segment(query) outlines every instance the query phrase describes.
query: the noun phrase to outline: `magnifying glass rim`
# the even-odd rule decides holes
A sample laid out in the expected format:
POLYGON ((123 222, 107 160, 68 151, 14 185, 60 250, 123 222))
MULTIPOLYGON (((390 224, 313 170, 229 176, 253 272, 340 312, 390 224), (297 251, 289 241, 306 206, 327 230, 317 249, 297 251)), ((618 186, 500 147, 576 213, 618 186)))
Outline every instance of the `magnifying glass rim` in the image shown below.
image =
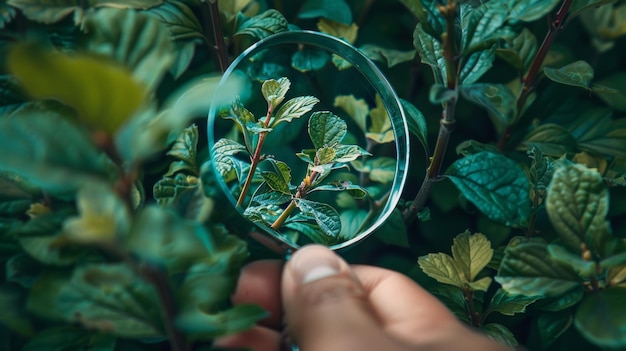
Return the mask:
MULTIPOLYGON (((224 83, 242 61, 264 49, 274 46, 285 44, 304 44, 318 47, 341 57, 347 61, 364 76, 381 98, 390 118, 394 134, 396 149, 396 164, 395 173, 389 197, 375 222, 362 232, 351 239, 328 247, 336 251, 345 249, 366 238, 382 225, 391 214, 400 199, 404 185, 406 181, 409 162, 409 147, 408 128, 400 100, 389 82, 376 65, 358 49, 341 39, 319 32, 304 30, 296 30, 274 34, 255 43, 235 58, 224 73, 218 87, 224 83)), ((214 159, 213 150, 211 146, 215 144, 214 135, 214 121, 217 114, 217 104, 212 104, 209 112, 207 127, 209 147, 211 159, 214 159)), ((278 235, 270 235, 279 249, 288 252, 297 250, 299 246, 295 245, 278 235)), ((237 202, 226 185, 224 181, 217 181, 232 204, 237 202)), ((270 227, 257 223, 252 223, 269 233, 275 232, 270 227)), ((221 177, 217 169, 213 167, 217 177, 221 177)))

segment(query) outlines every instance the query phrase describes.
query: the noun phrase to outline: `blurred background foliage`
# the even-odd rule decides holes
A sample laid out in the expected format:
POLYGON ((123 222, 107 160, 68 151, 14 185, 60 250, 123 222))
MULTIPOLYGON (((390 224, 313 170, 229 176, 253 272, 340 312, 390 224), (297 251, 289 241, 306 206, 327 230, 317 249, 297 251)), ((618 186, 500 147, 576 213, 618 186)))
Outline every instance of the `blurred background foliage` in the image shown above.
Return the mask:
MULTIPOLYGON (((228 299, 242 264, 253 259, 282 258, 248 237, 239 217, 227 208, 211 170, 206 137, 206 113, 220 75, 233 58, 255 42, 277 32, 301 29, 320 30, 348 41, 375 60, 409 110, 424 117, 427 134, 412 133, 409 177, 399 209, 375 235, 342 254, 351 262, 385 267, 407 274, 441 298, 462 319, 505 343, 525 345, 530 350, 575 350, 626 349, 626 311, 624 241, 626 237, 626 125, 622 117, 626 107, 626 52, 622 49, 626 32, 626 2, 605 0, 491 0, 508 6, 502 27, 484 18, 475 29, 487 36, 502 28, 516 35, 498 37, 480 81, 508 87, 512 94, 478 89, 479 99, 459 98, 459 86, 435 89, 440 73, 415 51, 416 26, 422 25, 423 36, 441 44, 445 26, 444 9, 483 9, 489 1, 367 0, 0 0, 0 237, 0 260, 5 268, 0 287, 0 350, 98 350, 210 349, 212 338, 245 329, 265 314, 255 306, 230 306, 228 299), (467 184, 469 166, 488 177, 494 160, 510 162, 528 176, 527 189, 514 199, 532 209, 514 224, 485 209, 467 184), (425 208, 407 220, 401 216, 421 188, 439 132, 442 110, 454 99, 456 124, 441 160, 450 178, 434 182, 425 208), (599 235, 584 236, 554 214, 571 202, 581 207, 573 221, 588 220, 599 235), (546 54, 518 113, 522 81, 543 47, 546 54), (544 276, 529 273, 515 264, 518 257, 549 261, 544 276), (454 278, 437 274, 437 261, 463 272, 454 278), (560 288, 537 287, 537 282, 552 283, 560 288), (596 310, 601 305, 613 312, 596 310)), ((457 28, 458 44, 469 34, 457 28)))

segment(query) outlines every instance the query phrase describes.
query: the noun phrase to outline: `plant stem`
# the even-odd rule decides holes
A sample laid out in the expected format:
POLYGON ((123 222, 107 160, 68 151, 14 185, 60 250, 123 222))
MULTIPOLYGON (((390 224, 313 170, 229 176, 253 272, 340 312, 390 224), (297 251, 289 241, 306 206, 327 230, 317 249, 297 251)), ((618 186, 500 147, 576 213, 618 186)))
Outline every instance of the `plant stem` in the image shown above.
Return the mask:
MULTIPOLYGON (((421 186, 413 202, 405 211, 403 215, 406 223, 409 224, 415 220, 417 214, 424 206, 431 193, 434 182, 439 179, 444 157, 448 146, 451 134, 456 124, 455 117, 456 103, 457 99, 453 98, 444 103, 444 107, 441 118, 439 131, 435 148, 421 186)), ((457 82, 459 66, 455 53, 456 49, 455 37, 456 3, 450 2, 445 6, 441 6, 439 10, 446 19, 446 32, 442 35, 444 55, 446 66, 446 79, 447 87, 452 90, 457 90, 457 82)))
MULTIPOLYGON (((261 152, 263 144, 268 132, 260 132, 259 137, 255 151, 251 159, 250 169, 247 175, 246 180, 237 201, 237 207, 241 207, 249 190, 254 174, 259 163, 261 159, 261 152)), ((268 127, 273 109, 273 105, 269 104, 267 114, 266 113, 265 125, 266 129, 268 127)))
POLYGON ((500 151, 504 151, 518 122, 522 114, 528 98, 535 88, 535 83, 537 76, 553 42, 557 35, 564 27, 566 23, 566 18, 573 0, 564 0, 556 14, 556 18, 550 24, 548 32, 545 37, 526 75, 522 80, 522 89, 517 101, 517 115, 514 123, 508 126, 501 138, 497 146, 500 151))
POLYGON ((528 226, 526 234, 526 238, 531 238, 535 233, 536 224, 537 212, 539 205, 539 196, 541 196, 537 194, 537 190, 535 190, 533 195, 531 213, 528 224, 528 226))
POLYGON ((465 288, 464 290, 463 288, 464 296, 468 312, 468 316, 473 327, 479 327, 481 323, 479 316, 475 309, 474 302, 474 292, 473 290, 469 288, 465 288))
POLYGON ((271 228, 277 231, 284 223, 287 219, 291 213, 297 206, 296 200, 294 199, 293 198, 288 206, 275 221, 271 226, 271 228))
POLYGON ((221 24, 220 14, 217 0, 209 0, 202 3, 202 10, 205 16, 206 17, 210 17, 215 46, 218 56, 219 64, 221 72, 225 72, 230 63, 227 51, 227 46, 225 42, 221 24))

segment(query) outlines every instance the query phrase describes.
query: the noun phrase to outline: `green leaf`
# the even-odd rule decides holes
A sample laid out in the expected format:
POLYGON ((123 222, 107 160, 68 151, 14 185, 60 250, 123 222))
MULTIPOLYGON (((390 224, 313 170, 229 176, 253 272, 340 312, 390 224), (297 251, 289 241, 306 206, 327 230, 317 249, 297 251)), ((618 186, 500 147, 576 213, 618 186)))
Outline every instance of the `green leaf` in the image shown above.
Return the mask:
POLYGON ((601 176, 597 171, 586 168, 585 165, 562 162, 555 171, 552 181, 549 187, 546 202, 546 209, 551 222, 564 244, 573 252, 580 252, 580 246, 582 242, 586 242, 588 246, 593 242, 592 237, 608 226, 605 218, 608 212, 609 198, 608 189, 601 176))
POLYGON ((126 9, 145 9, 159 5, 164 1, 160 0, 88 0, 85 5, 81 5, 75 0, 7 0, 8 5, 14 6, 22 11, 26 17, 34 21, 42 22, 48 24, 57 22, 72 13, 74 13, 75 22, 80 22, 86 7, 114 7, 126 9))
POLYGON ((514 20, 528 22, 536 21, 549 13, 556 5, 560 3, 560 0, 516 0, 507 2, 509 9, 508 20, 514 20))
POLYGON ((551 259, 548 252, 546 243, 541 241, 528 241, 515 244, 508 247, 495 280, 501 284, 503 290, 511 294, 519 294, 534 297, 538 296, 553 297, 558 297, 583 284, 576 273, 569 267, 556 262, 551 259))
POLYGON ((340 182, 342 181, 333 184, 323 185, 317 186, 309 191, 309 193, 317 191, 327 191, 340 192, 344 191, 353 197, 357 199, 363 199, 368 195, 367 190, 358 185, 347 182, 340 182))
POLYGON ((613 110, 602 108, 593 108, 585 110, 581 117, 576 119, 567 126, 576 140, 580 150, 607 155, 621 157, 626 157, 626 144, 623 142, 626 137, 626 119, 613 119, 613 110))
POLYGON ((529 185, 524 171, 512 160, 502 155, 488 152, 482 152, 464 157, 454 162, 445 173, 450 179, 461 191, 467 199, 476 205, 478 209, 494 221, 511 226, 523 226, 530 216, 529 185))
POLYGON ((490 2, 483 3, 476 8, 467 10, 461 15, 462 39, 462 52, 466 55, 470 54, 476 51, 483 50, 492 47, 493 44, 502 39, 506 40, 513 37, 517 34, 507 26, 507 18, 509 10, 506 2, 500 1, 490 2))
POLYGON ((0 285, 0 307, 2 310, 2 314, 0 314, 0 325, 7 327, 12 331, 18 333, 23 336, 33 336, 35 329, 33 324, 24 310, 25 300, 25 291, 13 285, 8 284, 0 285))
POLYGON ((417 51, 422 63, 429 65, 433 72, 435 83, 442 84, 447 80, 445 59, 443 56, 443 51, 442 44, 424 30, 422 23, 419 23, 416 27, 413 36, 413 44, 417 51))
POLYGON ((79 119, 92 128, 100 129, 112 134, 136 112, 144 101, 146 94, 146 89, 133 79, 127 70, 104 60, 90 56, 82 55, 70 56, 45 50, 31 44, 24 44, 13 47, 7 60, 8 70, 15 74, 28 94, 37 99, 56 99, 76 109, 79 119))
POLYGON ((371 156, 371 154, 359 146, 357 145, 338 145, 334 147, 335 155, 333 161, 336 163, 344 163, 351 162, 363 156, 371 156))
POLYGON ((202 340, 211 341, 216 337, 230 335, 247 330, 254 326, 256 322, 264 318, 268 317, 269 313, 259 306, 251 304, 238 304, 227 310, 216 312, 211 312, 198 309, 184 312, 177 316, 175 321, 175 325, 195 340, 202 340))
POLYGON ((544 156, 539 148, 533 146, 527 153, 532 160, 529 172, 529 176, 531 183, 531 185, 536 192, 533 196, 539 196, 543 198, 554 173, 555 163, 551 158, 544 156))
POLYGON ((347 125, 345 121, 332 113, 327 111, 313 113, 309 119, 308 126, 308 132, 315 149, 318 149, 327 146, 333 147, 341 142, 347 133, 347 125))
MULTIPOLYGON (((225 138, 221 138, 213 145, 214 159, 214 165, 221 176, 225 178, 225 182, 231 180, 231 172, 232 172, 238 169, 238 163, 236 159, 230 156, 232 156, 242 152, 246 152, 246 147, 232 140, 225 138)), ((240 179, 242 172, 237 172, 237 178, 240 179)))
POLYGON ((515 68, 522 73, 525 73, 530 67, 538 49, 537 40, 534 34, 529 29, 525 28, 503 48, 496 49, 496 55, 503 59, 515 68))
MULTIPOLYGON (((317 27, 319 31, 343 40, 351 44, 354 44, 357 38, 359 26, 355 23, 347 24, 342 23, 330 19, 322 18, 317 22, 317 27)), ((332 59, 333 61, 340 70, 350 67, 352 65, 342 57, 335 54, 332 59)))
POLYGON ((286 163, 272 159, 268 159, 259 165, 260 172, 263 179, 272 190, 285 194, 290 194, 291 171, 286 163))
POLYGON ((487 310, 484 315, 494 312, 497 312, 504 315, 511 316, 518 313, 524 313, 527 307, 536 301, 539 298, 519 295, 510 294, 499 288, 491 299, 487 310))
POLYGON ((467 57, 459 75, 459 83, 462 85, 467 85, 472 84, 479 80, 492 66, 495 59, 496 46, 495 45, 490 48, 474 52, 467 57))
POLYGON ((327 204, 303 199, 298 199, 296 203, 299 209, 307 216, 312 217, 322 230, 329 236, 335 238, 341 233, 341 222, 339 213, 331 206, 327 204))
POLYGON ((428 142, 427 137, 428 135, 426 119, 420 110, 414 105, 410 102, 404 99, 400 99, 401 104, 404 111, 407 122, 408 128, 410 133, 417 137, 419 141, 422 145, 426 153, 429 154, 428 142))
POLYGON ((489 337, 494 340, 509 347, 514 347, 518 345, 518 343, 513 334, 508 328, 501 324, 495 323, 489 323, 491 324, 482 325, 479 329, 483 332, 489 337))
POLYGON ((331 59, 331 57, 326 50, 320 48, 314 47, 310 47, 306 46, 301 49, 295 52, 292 57, 291 63, 291 67, 295 69, 300 72, 318 71, 324 68, 328 63, 331 59))
POLYGON ((171 0, 157 7, 145 11, 146 14, 160 21, 169 30, 169 38, 173 43, 175 47, 174 54, 175 55, 173 63, 170 67, 170 71, 175 78, 179 78, 184 73, 191 63, 195 52, 195 46, 204 40, 203 28, 198 18, 190 7, 179 1, 171 0))
POLYGON ((385 48, 374 44, 366 44, 359 47, 359 50, 365 54, 369 58, 374 61, 384 62, 390 68, 402 63, 411 61, 415 58, 416 54, 416 50, 411 50, 405 51, 385 48))
POLYGON ((568 14, 568 21, 569 21, 580 14, 588 10, 599 7, 603 5, 613 3, 618 0, 573 0, 568 14))
POLYGON ((563 295, 559 296, 558 298, 546 299, 542 300, 541 303, 536 304, 535 307, 545 311, 549 311, 553 312, 562 311, 577 304, 583 298, 584 294, 584 288, 581 286, 563 295))
POLYGON ((321 17, 347 25, 351 24, 353 20, 351 10, 345 0, 307 0, 302 6, 298 15, 299 18, 306 19, 321 17))
POLYGON ((537 323, 542 345, 545 349, 554 343, 558 338, 562 334, 569 329, 573 322, 573 315, 571 310, 566 310, 557 312, 540 314, 537 320, 537 323))
POLYGON ((240 13, 237 15, 236 24, 236 30, 233 36, 248 35, 258 39, 262 39, 276 33, 283 32, 288 30, 288 22, 281 13, 274 9, 270 9, 256 16, 249 18, 240 13))
POLYGON ((566 153, 575 151, 576 145, 576 141, 570 132, 561 126, 554 124, 544 124, 534 129, 527 135, 522 143, 522 146, 524 150, 536 147, 541 150, 542 153, 549 156, 559 157, 566 153))
POLYGON ((548 248, 548 252, 552 260, 553 260, 564 265, 568 265, 582 277, 587 278, 595 277, 597 274, 597 265, 595 261, 587 261, 583 260, 580 256, 572 253, 563 247, 559 245, 555 244, 549 244, 547 248, 548 248))
POLYGON ((373 181, 385 184, 390 183, 395 177, 396 163, 396 159, 388 157, 384 157, 380 157, 368 158, 365 162, 358 160, 353 161, 351 164, 357 171, 367 173, 369 174, 369 178, 373 181))
POLYGON ((230 110, 230 114, 225 115, 221 116, 225 119, 229 119, 234 121, 237 125, 242 134, 245 147, 251 155, 254 149, 253 140, 254 139, 252 131, 249 130, 248 126, 254 123, 256 123, 256 119, 254 115, 242 105, 240 101, 235 101, 231 106, 230 110))
POLYGON ((135 79, 151 89, 155 90, 163 75, 172 65, 174 58, 174 49, 167 28, 159 21, 141 12, 123 10, 112 8, 106 8, 86 14, 83 26, 88 34, 87 45, 87 50, 111 58, 117 62, 130 68, 135 79))
MULTIPOLYGON (((221 16, 225 16, 227 22, 231 22, 240 12, 249 12, 245 9, 255 6, 250 6, 253 4, 253 0, 219 0, 217 1, 221 16)), ((185 0, 188 1, 192 1, 195 5, 199 5, 201 3, 205 0, 185 0)))
POLYGON ((0 5, 0 29, 4 28, 8 23, 10 23, 15 16, 16 14, 15 8, 11 7, 7 3, 3 1, 0 5))
POLYGON ((626 321, 623 316, 626 315, 626 301, 624 297, 626 293, 626 288, 615 287, 591 294, 585 297, 576 312, 574 319, 574 323, 579 332, 588 340, 601 347, 610 348, 622 348, 626 346, 626 321))
POLYGON ((68 326, 63 326, 46 329, 39 333, 25 344, 21 350, 26 351, 52 350, 59 351, 90 350, 99 351, 115 351, 116 341, 115 337, 109 334, 91 331, 80 328, 68 326))
POLYGON ((460 320, 466 323, 471 323, 468 317, 466 302, 464 294, 462 290, 454 286, 448 285, 444 285, 438 284, 438 285, 431 287, 427 290, 438 298, 442 303, 448 307, 453 314, 460 320))
POLYGON ((465 98, 487 109, 488 110, 496 128, 499 132, 503 132, 506 128, 514 122, 517 115, 517 98, 507 85, 498 84, 479 83, 477 84, 465 85, 460 88, 461 92, 465 98))
POLYGON ((305 114, 312 110, 313 106, 319 102, 319 99, 313 96, 301 96, 289 100, 282 105, 274 117, 273 121, 271 123, 271 127, 274 128, 279 124, 283 122, 291 122, 295 118, 299 118, 305 114))
POLYGON ((479 279, 478 280, 467 283, 467 286, 471 289, 475 291, 481 291, 486 292, 489 288, 493 280, 492 278, 487 276, 479 279))
MULTIPOLYGON (((362 227, 364 223, 367 219, 367 211, 359 209, 353 208, 341 212, 340 216, 341 224, 341 231, 338 238, 342 241, 347 241, 355 237, 362 231, 362 227)), ((377 233, 381 232, 378 229, 376 232, 377 233)))
POLYGON ((285 77, 282 77, 277 80, 273 79, 267 80, 263 82, 262 87, 262 93, 269 106, 271 106, 272 109, 277 107, 284 99, 290 87, 291 83, 289 79, 285 77))
POLYGON ((336 153, 335 149, 331 147, 322 147, 316 151, 315 161, 315 165, 321 165, 328 164, 332 163, 335 159, 336 153))
POLYGON ((443 253, 429 253, 428 255, 419 257, 418 262, 419 266, 425 274, 441 283, 455 286, 460 288, 464 288, 466 281, 463 270, 451 256, 443 253))
POLYGON ((443 84, 433 84, 430 89, 429 96, 429 101, 434 104, 439 104, 452 101, 458 99, 458 91, 449 88, 443 84))
POLYGON ((481 233, 471 234, 467 231, 456 236, 453 241, 452 250, 452 255, 459 268, 463 273, 467 281, 472 282, 478 274, 491 260, 493 253, 490 241, 481 233))
POLYGON ((19 253, 8 259, 5 264, 5 270, 6 274, 5 278, 7 282, 15 283, 25 288, 30 288, 37 276, 43 270, 43 265, 27 254, 25 253, 19 253))
POLYGON ((345 111, 348 115, 359 127, 361 131, 366 132, 367 120, 369 113, 370 109, 367 103, 364 99, 358 99, 353 95, 337 95, 332 106, 339 107, 345 111))
POLYGON ((198 130, 195 124, 185 129, 180 135, 179 135, 166 155, 173 157, 176 161, 172 162, 168 170, 163 176, 174 176, 177 172, 182 172, 196 176, 199 176, 199 167, 197 163, 197 158, 198 130))
POLYGON ((546 67, 543 68, 544 74, 551 80, 558 83, 578 87, 589 89, 591 85, 591 82, 594 77, 594 70, 586 61, 577 61, 557 69, 546 67))
POLYGON ((28 113, 24 112, 11 118, 0 119, 0 144, 3 151, 0 155, 0 163, 4 170, 12 171, 25 177, 32 183, 54 193, 65 194, 70 194, 84 184, 96 180, 105 180, 112 175, 111 165, 104 155, 99 152, 87 134, 62 117, 53 114, 35 113, 28 113))
POLYGON ((117 196, 109 185, 100 183, 92 183, 82 187, 77 194, 77 205, 79 212, 79 216, 68 218, 63 225, 63 236, 74 242, 84 244, 111 244, 115 242, 119 236, 126 234, 130 226, 131 216, 125 203, 117 196))
POLYGON ((377 93, 375 101, 376 107, 370 111, 370 120, 371 124, 368 129, 366 137, 380 144, 392 142, 396 139, 392 127, 391 120, 386 108, 381 98, 377 93))

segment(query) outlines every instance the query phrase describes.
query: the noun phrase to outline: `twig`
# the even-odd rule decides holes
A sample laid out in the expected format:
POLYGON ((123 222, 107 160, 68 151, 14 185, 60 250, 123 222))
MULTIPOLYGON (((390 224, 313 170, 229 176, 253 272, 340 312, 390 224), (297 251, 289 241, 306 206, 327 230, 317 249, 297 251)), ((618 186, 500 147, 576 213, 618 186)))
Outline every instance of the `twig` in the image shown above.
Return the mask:
POLYGON ((564 27, 566 23, 566 18, 573 0, 564 0, 556 15, 555 20, 550 23, 549 29, 526 75, 522 80, 522 89, 517 101, 517 115, 514 123, 508 126, 501 138, 497 146, 500 151, 504 151, 520 118, 529 96, 534 91, 536 78, 553 42, 557 35, 564 27))
POLYGON ((228 57, 227 48, 222 30, 219 8, 217 0, 209 0, 202 3, 202 10, 205 16, 206 17, 210 17, 215 46, 218 56, 219 63, 221 72, 224 72, 231 62, 228 57))

